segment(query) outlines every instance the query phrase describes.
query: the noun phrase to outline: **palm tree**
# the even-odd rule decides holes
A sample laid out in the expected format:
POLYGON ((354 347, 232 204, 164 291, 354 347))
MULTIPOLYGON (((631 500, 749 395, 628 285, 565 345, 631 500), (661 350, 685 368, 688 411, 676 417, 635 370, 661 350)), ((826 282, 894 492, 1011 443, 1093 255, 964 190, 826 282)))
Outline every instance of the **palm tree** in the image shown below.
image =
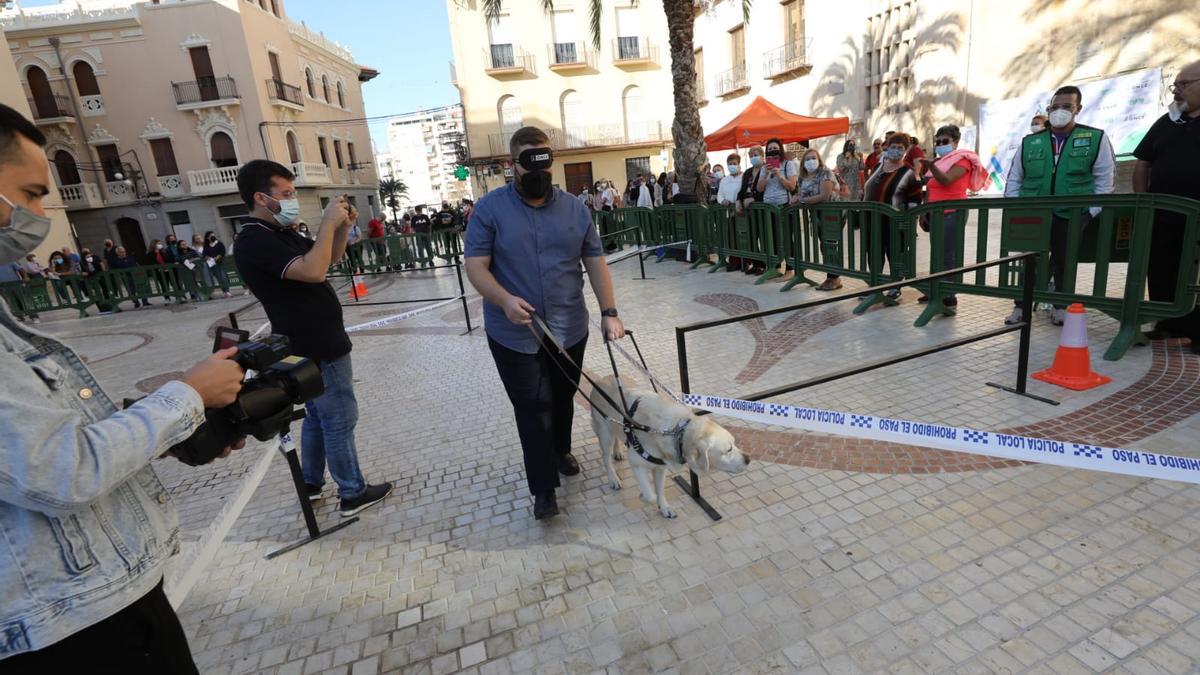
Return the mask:
POLYGON ((399 206, 399 197, 407 195, 408 189, 405 183, 401 180, 394 178, 385 178, 380 181, 379 186, 379 192, 382 204, 391 209, 393 216, 393 221, 398 224, 399 220, 397 214, 397 210, 399 206))
MULTIPOLYGON (((674 119, 671 127, 674 144, 675 171, 680 189, 676 202, 704 202, 697 196, 705 194, 706 189, 700 171, 706 161, 707 151, 695 93, 696 75, 693 39, 696 8, 705 8, 711 0, 662 0, 669 38, 674 105, 674 119)), ((599 50, 601 43, 600 25, 603 12, 603 0, 590 0, 589 8, 590 32, 594 47, 599 50)), ((482 0, 483 11, 490 22, 501 15, 503 0, 482 0)), ((752 0, 741 0, 743 15, 748 24, 752 0)), ((553 11, 553 0, 540 0, 546 13, 553 11)))

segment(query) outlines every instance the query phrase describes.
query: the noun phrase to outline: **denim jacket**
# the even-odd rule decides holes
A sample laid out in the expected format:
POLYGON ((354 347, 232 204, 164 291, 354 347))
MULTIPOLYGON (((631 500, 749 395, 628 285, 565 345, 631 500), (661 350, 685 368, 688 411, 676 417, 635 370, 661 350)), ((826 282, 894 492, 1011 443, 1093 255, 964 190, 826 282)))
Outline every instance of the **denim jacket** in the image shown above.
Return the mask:
POLYGON ((53 339, 25 328, 0 303, 0 660, 21 652, 42 649, 118 612, 149 592, 161 580, 163 563, 178 548, 178 522, 170 497, 149 464, 172 445, 190 436, 203 421, 203 404, 198 394, 183 382, 170 382, 128 409, 119 412, 74 351, 53 339))

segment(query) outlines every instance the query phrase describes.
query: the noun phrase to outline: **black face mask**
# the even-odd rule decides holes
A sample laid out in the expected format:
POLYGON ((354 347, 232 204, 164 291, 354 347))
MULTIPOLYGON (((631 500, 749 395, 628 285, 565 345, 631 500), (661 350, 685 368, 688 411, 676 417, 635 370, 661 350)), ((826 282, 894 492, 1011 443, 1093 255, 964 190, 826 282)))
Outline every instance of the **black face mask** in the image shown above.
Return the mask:
POLYGON ((770 157, 774 157, 781 156, 782 152, 778 150, 774 149, 766 150, 766 156, 770 157))
POLYGON ((516 186, 521 195, 534 200, 541 199, 547 196, 550 190, 552 183, 552 178, 550 172, 539 170, 529 171, 520 176, 516 186))

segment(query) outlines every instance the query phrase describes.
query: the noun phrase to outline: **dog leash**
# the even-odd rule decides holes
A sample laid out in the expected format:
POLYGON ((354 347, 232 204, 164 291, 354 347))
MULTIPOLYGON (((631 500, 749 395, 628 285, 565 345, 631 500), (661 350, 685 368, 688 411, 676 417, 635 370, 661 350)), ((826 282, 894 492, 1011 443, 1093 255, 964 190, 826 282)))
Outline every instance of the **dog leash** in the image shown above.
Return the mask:
MULTIPOLYGON (((627 445, 637 454, 649 463, 665 466, 665 461, 648 453, 637 438, 633 431, 672 436, 676 447, 676 452, 681 464, 685 464, 682 442, 684 432, 691 419, 686 420, 669 430, 659 430, 640 423, 632 418, 641 400, 636 398, 631 407, 626 405, 623 388, 613 359, 614 375, 617 381, 619 395, 623 403, 619 404, 606 393, 568 353, 540 316, 532 313, 533 324, 529 324, 530 331, 541 348, 552 351, 543 339, 548 340, 553 346, 555 351, 569 364, 592 386, 592 390, 597 394, 620 415, 621 419, 613 419, 594 404, 588 396, 584 396, 590 407, 604 419, 611 423, 620 425, 625 432, 627 445)), ((556 359, 551 358, 555 365, 570 382, 574 380, 563 365, 556 359)), ((575 390, 583 396, 583 390, 575 383, 575 390)), ((612 358, 611 348, 609 349, 610 361, 612 358)), ((632 333, 627 330, 626 334, 632 337, 632 333)), ((605 343, 609 342, 605 335, 605 343)))

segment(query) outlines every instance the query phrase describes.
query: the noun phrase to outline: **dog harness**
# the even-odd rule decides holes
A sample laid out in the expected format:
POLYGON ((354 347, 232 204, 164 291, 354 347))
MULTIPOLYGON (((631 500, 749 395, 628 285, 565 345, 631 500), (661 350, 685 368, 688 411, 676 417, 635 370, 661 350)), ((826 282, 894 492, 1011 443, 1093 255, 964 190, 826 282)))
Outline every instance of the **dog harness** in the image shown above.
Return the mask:
MULTIPOLYGON (((635 433, 637 429, 627 422, 623 422, 623 427, 626 437, 626 443, 636 454, 649 463, 657 465, 665 465, 666 463, 663 459, 650 455, 645 449, 635 433)), ((686 464, 684 455, 683 438, 685 431, 691 420, 690 418, 679 423, 671 431, 659 431, 647 430, 665 435, 669 435, 673 437, 677 460, 680 465, 686 464)), ((631 421, 640 403, 640 397, 630 405, 627 417, 631 421)))

